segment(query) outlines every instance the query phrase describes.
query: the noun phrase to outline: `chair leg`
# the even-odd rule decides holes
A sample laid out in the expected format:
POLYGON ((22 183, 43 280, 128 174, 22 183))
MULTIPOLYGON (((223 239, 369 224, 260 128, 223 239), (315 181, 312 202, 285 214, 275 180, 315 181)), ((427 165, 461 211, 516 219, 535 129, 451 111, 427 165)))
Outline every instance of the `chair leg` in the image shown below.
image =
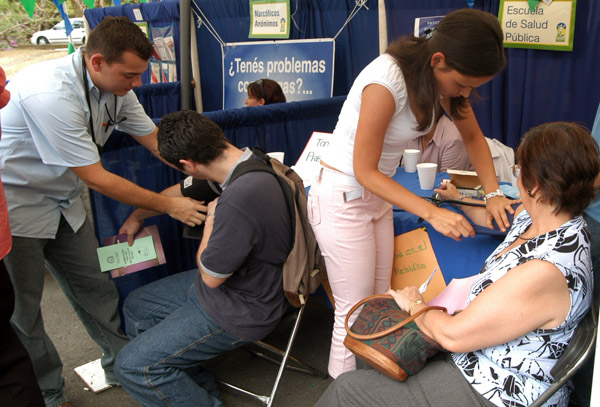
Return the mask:
MULTIPOLYGON (((327 374, 318 370, 306 363, 301 361, 290 354, 288 357, 289 360, 294 362, 298 367, 290 364, 286 365, 287 369, 324 378, 326 378, 327 374)), ((282 350, 269 344, 262 341, 257 341, 252 344, 278 355, 283 358, 285 354, 282 350)), ((269 361, 278 365, 282 362, 278 360, 258 350, 254 349, 247 349, 252 353, 257 356, 269 361)))
POLYGON ((305 304, 298 309, 296 318, 284 352, 279 349, 261 341, 254 342, 255 345, 268 350, 281 356, 281 361, 278 361, 260 352, 250 351, 255 354, 279 365, 278 372, 269 397, 260 395, 254 393, 222 381, 218 382, 225 386, 257 399, 267 407, 272 407, 281 379, 282 375, 286 367, 290 369, 323 377, 327 375, 319 371, 291 356, 290 353, 295 340, 304 311, 305 304), (290 366, 286 366, 289 358, 302 367, 290 366))
POLYGON ((304 312, 305 308, 305 304, 303 304, 298 311, 297 317, 289 339, 287 344, 286 349, 281 362, 269 400, 267 407, 271 407, 273 402, 283 373, 292 347, 304 312))

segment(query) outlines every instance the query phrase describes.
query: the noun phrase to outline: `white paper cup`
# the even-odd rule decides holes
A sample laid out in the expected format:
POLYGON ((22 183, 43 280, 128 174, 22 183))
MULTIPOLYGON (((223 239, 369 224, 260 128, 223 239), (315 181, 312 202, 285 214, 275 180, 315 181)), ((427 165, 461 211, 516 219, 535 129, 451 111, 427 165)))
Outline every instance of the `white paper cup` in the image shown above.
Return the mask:
POLYGON ((267 153, 267 155, 272 158, 276 159, 282 163, 284 163, 284 157, 285 153, 283 152, 271 152, 267 153))
POLYGON ((437 163, 420 163, 416 165, 420 185, 420 189, 427 190, 433 189, 435 181, 436 174, 437 168, 437 163))
POLYGON ((420 153, 419 149, 405 149, 403 155, 403 161, 404 167, 406 172, 411 173, 415 172, 419 157, 420 153))

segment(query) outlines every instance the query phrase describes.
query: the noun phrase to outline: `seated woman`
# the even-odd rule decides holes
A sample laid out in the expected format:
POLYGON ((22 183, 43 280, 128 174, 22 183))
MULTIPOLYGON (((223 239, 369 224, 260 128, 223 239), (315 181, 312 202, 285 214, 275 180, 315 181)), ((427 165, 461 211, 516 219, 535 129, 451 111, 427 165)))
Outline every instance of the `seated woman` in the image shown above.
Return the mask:
POLYGON ((267 105, 277 103, 285 103, 286 99, 281 86, 276 81, 269 79, 261 79, 248 84, 248 97, 245 102, 246 106, 252 106, 267 105))
POLYGON ((441 110, 435 124, 428 133, 414 139, 408 141, 401 147, 405 149, 416 149, 421 152, 418 162, 421 163, 429 162, 438 164, 437 172, 445 172, 449 169, 460 170, 474 170, 469 158, 465 145, 458 129, 452 120, 441 110))
MULTIPOLYGON (((401 384, 371 369, 349 372, 335 379, 316 406, 527 406, 549 387, 553 380, 550 371, 565 350, 578 324, 590 307, 592 300, 592 284, 589 230, 580 213, 594 196, 593 183, 600 169, 598 146, 587 131, 576 124, 561 122, 544 124, 533 128, 526 133, 517 151, 517 160, 520 166, 517 184, 522 196, 522 203, 515 216, 514 222, 503 243, 490 255, 470 290, 467 308, 453 316, 439 311, 428 311, 416 319, 417 326, 449 351, 429 361, 423 370, 401 384)), ((413 314, 427 305, 415 287, 409 287, 398 292, 390 291, 400 308, 413 314)), ((569 390, 564 386, 547 403, 551 406, 568 406, 569 390)), ((464 211, 477 223, 485 223, 485 209, 463 206, 464 211)), ((457 191, 437 190, 450 198, 457 191)))

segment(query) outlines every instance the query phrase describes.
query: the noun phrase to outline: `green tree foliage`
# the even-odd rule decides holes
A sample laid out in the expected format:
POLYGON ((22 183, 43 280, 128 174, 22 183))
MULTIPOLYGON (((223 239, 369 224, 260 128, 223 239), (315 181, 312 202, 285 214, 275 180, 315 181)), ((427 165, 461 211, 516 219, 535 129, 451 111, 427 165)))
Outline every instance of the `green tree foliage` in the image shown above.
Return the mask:
MULTIPOLYGON (((37 31, 48 29, 55 25, 61 18, 55 5, 52 0, 36 0, 36 4, 33 19, 30 18, 19 0, 0 0, 0 50, 8 49, 23 45, 30 44, 30 39, 32 34, 37 31)), ((83 10, 87 9, 82 0, 66 0, 67 14, 73 17, 79 17, 83 16, 83 10)), ((113 0, 95 0, 95 7, 107 7, 113 5, 113 0)), ((122 4, 145 2, 144 0, 122 0, 122 4)))
POLYGON ((57 9, 52 0, 37 0, 33 20, 28 16, 24 8, 19 0, 0 0, 0 49, 5 49, 28 43, 32 33, 40 30, 49 28, 61 20, 57 9))

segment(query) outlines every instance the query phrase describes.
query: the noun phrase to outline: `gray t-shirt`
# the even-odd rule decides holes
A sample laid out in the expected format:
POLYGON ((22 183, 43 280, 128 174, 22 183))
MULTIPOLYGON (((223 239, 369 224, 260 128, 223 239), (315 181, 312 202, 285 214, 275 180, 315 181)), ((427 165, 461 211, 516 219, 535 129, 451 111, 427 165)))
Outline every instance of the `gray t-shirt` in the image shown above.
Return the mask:
POLYGON ((225 187, 216 207, 215 224, 208 244, 201 257, 201 268, 211 276, 228 279, 217 288, 210 288, 203 283, 199 274, 195 284, 200 303, 214 320, 228 332, 248 341, 263 339, 276 325, 285 311, 287 304, 283 292, 282 267, 291 248, 291 222, 283 192, 276 178, 271 174, 263 172, 250 172, 241 176, 225 187))

